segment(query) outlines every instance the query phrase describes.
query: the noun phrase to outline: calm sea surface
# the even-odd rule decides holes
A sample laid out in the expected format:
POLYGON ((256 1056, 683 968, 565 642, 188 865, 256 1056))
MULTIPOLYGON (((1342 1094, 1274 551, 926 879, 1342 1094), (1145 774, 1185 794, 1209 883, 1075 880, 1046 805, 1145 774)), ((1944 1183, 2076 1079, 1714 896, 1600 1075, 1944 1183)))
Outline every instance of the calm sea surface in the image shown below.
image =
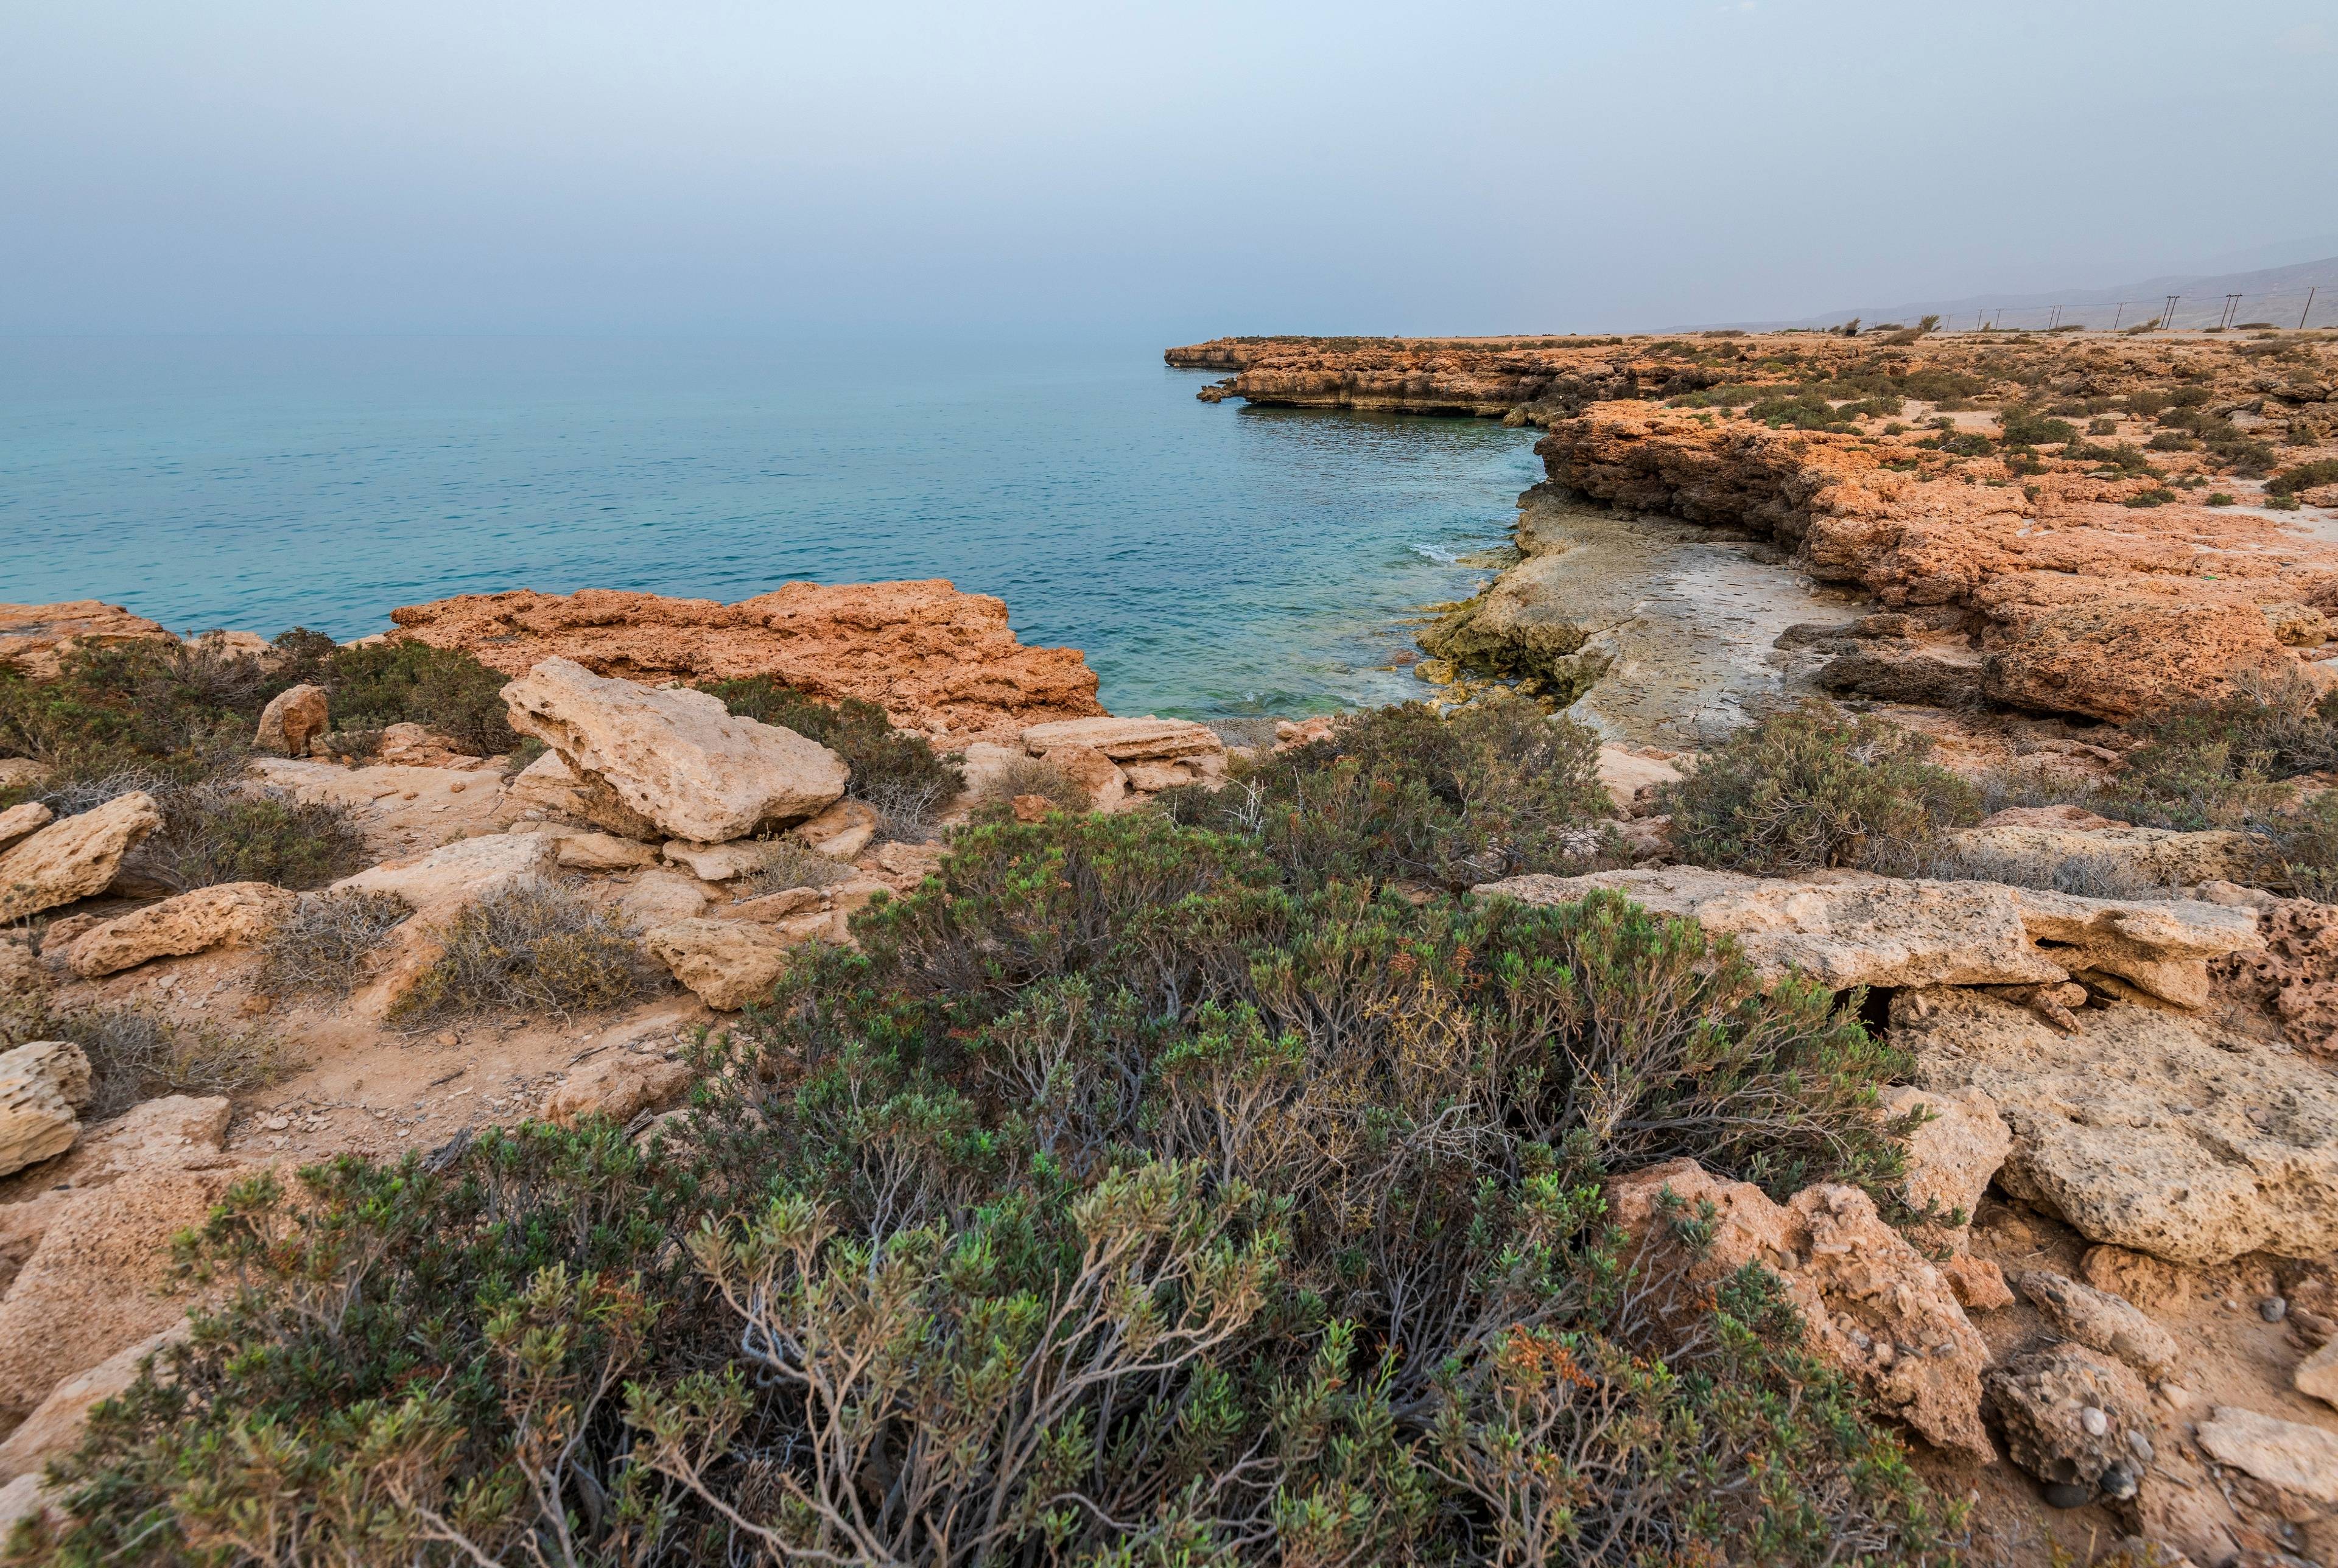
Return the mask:
POLYGON ((1470 593, 1486 576, 1458 559, 1502 541, 1517 493, 1540 476, 1527 432, 1485 423, 1260 410, 1194 400, 1204 376, 1164 368, 1154 345, 1000 350, 612 341, 200 339, 0 340, 0 602, 104 598, 180 629, 311 627, 344 638, 382 629, 391 607, 471 591, 614 587, 736 601, 795 578, 835 582, 937 576, 1006 599, 1023 641, 1085 649, 1113 710, 1208 717, 1306 711, 1401 699, 1419 691, 1408 675, 1380 668, 1411 643, 1404 621, 1418 605, 1470 593))

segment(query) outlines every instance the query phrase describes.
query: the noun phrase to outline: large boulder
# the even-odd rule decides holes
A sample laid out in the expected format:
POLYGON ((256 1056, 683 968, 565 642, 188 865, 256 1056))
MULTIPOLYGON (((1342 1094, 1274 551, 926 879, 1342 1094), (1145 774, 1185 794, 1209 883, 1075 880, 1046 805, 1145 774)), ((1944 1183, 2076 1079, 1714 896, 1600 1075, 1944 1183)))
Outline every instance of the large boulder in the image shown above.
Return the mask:
POLYGON ((650 690, 624 680, 604 678, 567 659, 551 659, 503 688, 512 725, 557 750, 585 795, 585 816, 605 828, 637 838, 664 837, 705 843, 723 842, 818 813, 843 794, 850 769, 833 751, 792 731, 730 714, 718 698, 685 688, 650 690))
POLYGON ((312 740, 327 732, 329 720, 329 697, 323 687, 305 683, 290 688, 270 700, 260 714, 253 743, 255 750, 288 757, 306 756, 312 740))
POLYGON ((264 882, 242 882, 213 885, 173 897, 134 913, 94 926, 76 938, 67 954, 67 965, 76 975, 92 979, 123 971, 159 957, 189 955, 214 947, 238 946, 261 940, 295 902, 298 896, 264 882))
POLYGON ((88 1102, 91 1091, 91 1066, 80 1046, 68 1042, 39 1041, 0 1053, 0 1177, 55 1156, 71 1147, 79 1131, 78 1110, 88 1102))
POLYGON ((185 1318, 123 1348, 103 1361, 59 1382, 42 1403, 0 1445, 0 1484, 39 1473, 50 1457, 72 1451, 81 1441, 89 1411, 101 1401, 121 1395, 133 1384, 149 1359, 187 1335, 189 1324, 185 1318))
POLYGON ((2338 1249, 2338 1080, 2308 1062, 2167 1008, 2122 1001, 2078 1011, 2075 1033, 2051 1028, 2023 1006, 1972 991, 1943 989, 1900 994, 1891 1006, 1893 1035, 1916 1054, 1918 1081, 1931 1091, 1985 1090, 2012 1131, 2012 1148, 1996 1181, 2015 1196, 2053 1210, 2086 1237, 2192 1266, 2225 1263, 2255 1250, 2311 1258, 2338 1249))
POLYGON ((815 911, 771 922, 697 918, 677 921, 647 932, 643 939, 649 952, 670 969, 677 980, 715 1010, 734 1011, 766 997, 786 965, 790 953, 803 942, 837 934, 838 917, 831 912, 815 911))
POLYGON ((162 812, 151 795, 133 790, 84 812, 53 822, 0 855, 0 925, 101 893, 113 881, 128 851, 162 825, 162 812))
POLYGON ((1881 1405, 1933 1444, 1987 1461, 1995 1455, 1980 1421, 1980 1372, 1991 1359, 1985 1341, 1970 1322, 1948 1279, 1879 1217, 1871 1199, 1856 1188, 1829 1183, 1806 1189, 1781 1206, 1752 1184, 1720 1179, 1684 1159, 1609 1181, 1606 1191, 1611 1216, 1630 1239, 1630 1259, 1665 1324, 1677 1328, 1684 1315, 1698 1313, 1714 1284, 1750 1262, 1775 1272, 1803 1318, 1810 1349, 1853 1377, 1881 1405), (1708 1202, 1714 1210, 1713 1240, 1700 1256, 1674 1236, 1668 1216, 1695 1220, 1708 1202))
POLYGON ((1656 914, 1695 918, 1708 932, 1734 936, 1746 959, 1767 978, 1797 970, 1830 986, 2027 985, 2058 983, 2076 974, 2107 974, 2183 1006, 2198 1006, 2206 999, 2208 959, 2260 946, 2253 913, 2195 901, 2132 901, 2090 898, 1983 882, 1892 878, 1855 872, 1822 872, 1798 878, 1771 878, 1686 866, 1564 877, 1536 873, 1478 886, 1475 894, 1546 905, 1574 902, 1598 889, 1616 889, 1656 914))
POLYGON ((543 1110, 544 1119, 559 1125, 571 1125, 584 1117, 599 1114, 623 1124, 643 1111, 657 1108, 687 1087, 694 1076, 687 1063, 667 1059, 661 1052, 611 1051, 572 1074, 548 1096, 543 1110))

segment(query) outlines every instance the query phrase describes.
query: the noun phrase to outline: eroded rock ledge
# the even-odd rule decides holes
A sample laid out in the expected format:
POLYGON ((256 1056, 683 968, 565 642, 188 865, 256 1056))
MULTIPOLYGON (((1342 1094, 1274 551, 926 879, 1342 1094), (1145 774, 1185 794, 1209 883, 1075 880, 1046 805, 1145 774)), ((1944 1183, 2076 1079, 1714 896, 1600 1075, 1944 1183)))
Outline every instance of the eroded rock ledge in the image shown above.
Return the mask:
POLYGON ((1011 730, 1047 720, 1101 715, 1096 676, 1077 649, 1025 647, 1011 630, 1005 602, 935 580, 841 585, 795 583, 734 604, 607 589, 552 595, 526 590, 458 596, 392 611, 396 636, 467 652, 499 671, 520 677, 548 658, 568 658, 596 674, 648 682, 718 681, 765 675, 824 701, 856 698, 879 703, 901 724, 964 735, 1011 730))

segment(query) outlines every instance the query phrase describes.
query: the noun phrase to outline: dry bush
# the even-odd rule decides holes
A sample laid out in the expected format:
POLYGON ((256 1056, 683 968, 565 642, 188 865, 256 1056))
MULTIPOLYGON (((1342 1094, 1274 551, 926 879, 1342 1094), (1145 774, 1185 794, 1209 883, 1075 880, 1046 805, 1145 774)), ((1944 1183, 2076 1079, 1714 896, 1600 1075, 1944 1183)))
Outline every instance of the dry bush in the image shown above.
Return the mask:
POLYGON ((341 805, 323 801, 305 802, 277 788, 250 785, 230 772, 192 784, 163 788, 155 796, 165 823, 125 857, 124 872, 182 891, 229 882, 259 881, 297 890, 317 887, 363 868, 370 859, 353 812, 341 805))
POLYGON ((633 931, 559 882, 535 881, 518 884, 468 906, 438 932, 444 952, 392 1005, 392 1020, 409 1027, 463 1014, 545 1013, 559 1016, 619 1005, 649 992, 663 973, 635 945, 633 931))
POLYGON ((772 858, 764 867, 739 881, 736 896, 744 898, 801 887, 823 887, 838 885, 855 874, 852 867, 808 847, 791 838, 783 838, 771 844, 772 858))
POLYGON ((962 789, 962 785, 931 779, 899 777, 876 779, 862 791, 860 798, 878 814, 879 839, 919 843, 930 842, 938 831, 940 815, 962 789))
POLYGON ((1077 813, 1090 811, 1094 802, 1087 789, 1058 766, 1042 758, 1019 757, 986 781, 978 798, 978 805, 997 811, 1010 810, 1015 798, 1028 795, 1042 796, 1056 809, 1077 813))
POLYGON ((69 1040, 81 1046, 90 1062, 93 1074, 92 1099, 82 1113, 91 1121, 117 1114, 145 1100, 166 1094, 217 1095, 264 1086, 282 1079, 295 1064, 283 1043, 267 1033, 238 1033, 210 1024, 181 1024, 138 1006, 99 1006, 48 1017, 49 1037, 69 1040))
POLYGON ((406 899, 390 893, 346 891, 304 895, 270 933, 263 946, 257 988, 263 994, 278 997, 312 992, 345 997, 366 977, 373 958, 391 932, 413 914, 406 899))

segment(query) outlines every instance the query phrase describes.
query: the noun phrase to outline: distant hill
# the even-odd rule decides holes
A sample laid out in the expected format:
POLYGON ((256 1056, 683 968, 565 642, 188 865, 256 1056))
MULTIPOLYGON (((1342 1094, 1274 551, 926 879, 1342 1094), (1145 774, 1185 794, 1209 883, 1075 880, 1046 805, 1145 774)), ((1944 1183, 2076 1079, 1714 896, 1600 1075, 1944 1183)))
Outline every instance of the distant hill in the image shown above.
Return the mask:
POLYGON ((1709 324, 1751 329, 1831 327, 1857 317, 1866 327, 1892 322, 1912 325, 1927 315, 1938 315, 1944 329, 1969 330, 1981 324, 2034 328, 2072 323, 2097 329, 2130 326, 2157 318, 2170 295, 2179 296, 2169 326, 2189 328, 2261 322, 2286 328, 2297 327, 2311 298, 2310 326, 2338 327, 2338 255, 2319 260, 2253 271, 2158 276, 2122 284, 2022 294, 2002 293, 1849 309, 1789 320, 1709 324), (2240 295, 2228 310, 2227 295, 2240 295))

